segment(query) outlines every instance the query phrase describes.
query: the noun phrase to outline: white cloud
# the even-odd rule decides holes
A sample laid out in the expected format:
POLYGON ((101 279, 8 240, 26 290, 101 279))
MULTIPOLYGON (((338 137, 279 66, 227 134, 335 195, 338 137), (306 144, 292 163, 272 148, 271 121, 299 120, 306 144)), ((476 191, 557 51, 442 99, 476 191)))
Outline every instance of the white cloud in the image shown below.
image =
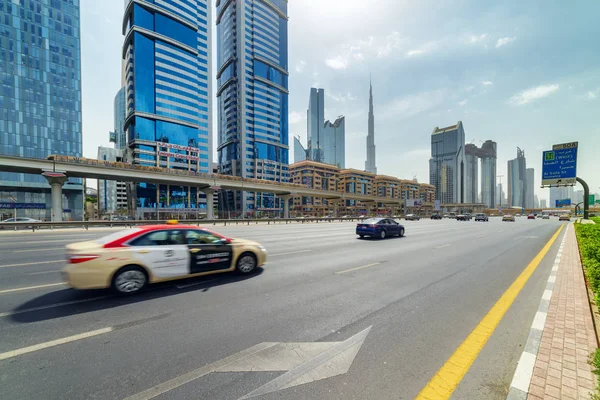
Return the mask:
POLYGON ((480 83, 484 86, 489 86, 493 85, 493 82, 491 81, 485 80, 487 81, 483 81, 480 83))
POLYGON ((338 57, 331 59, 326 60, 326 65, 331 68, 336 70, 340 70, 345 69, 348 67, 348 60, 338 56, 338 57))
POLYGON ((482 34, 480 35, 474 35, 470 36, 469 41, 470 43, 474 44, 486 40, 488 36, 487 34, 482 34))
POLYGON ((293 111, 289 115, 289 124, 296 124, 302 122, 306 117, 306 115, 302 113, 293 111))
POLYGON ((347 94, 341 93, 332 93, 328 91, 325 91, 326 95, 335 101, 345 103, 349 101, 353 101, 357 99, 356 97, 349 92, 345 93, 347 94))
POLYGON ((425 53, 426 52, 422 49, 415 49, 407 52, 406 55, 407 57, 411 57, 421 55, 425 53))
POLYGON ((533 88, 528 89, 514 96, 509 99, 509 104, 518 105, 524 105, 536 100, 547 97, 551 95, 559 90, 559 84, 550 84, 548 85, 543 85, 533 88))
POLYGON ((590 100, 595 100, 598 96, 600 93, 600 88, 593 91, 588 91, 587 95, 587 99, 590 100))
POLYGON ((303 72, 306 66, 306 62, 303 60, 301 60, 296 66, 295 68, 296 72, 301 73, 303 72))
POLYGON ((470 92, 474 89, 474 86, 467 86, 469 87, 465 88, 465 91, 470 92))
POLYGON ((496 44, 496 48, 498 48, 508 44, 516 40, 516 37, 505 37, 497 40, 496 44))
POLYGON ((443 103, 445 99, 445 90, 438 90, 430 92, 426 92, 395 99, 381 107, 381 111, 376 114, 378 118, 384 119, 407 119, 423 112, 429 111, 443 103))
POLYGON ((461 107, 463 107, 469 102, 467 101, 469 100, 465 99, 459 102, 458 101, 458 105, 461 107))

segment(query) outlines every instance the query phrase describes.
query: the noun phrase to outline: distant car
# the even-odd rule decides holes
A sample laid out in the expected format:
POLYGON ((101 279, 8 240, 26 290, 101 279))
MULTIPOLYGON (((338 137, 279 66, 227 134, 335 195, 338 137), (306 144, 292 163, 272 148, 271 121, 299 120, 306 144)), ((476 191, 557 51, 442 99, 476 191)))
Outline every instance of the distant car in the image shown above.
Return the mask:
POLYGON ((564 214, 559 217, 559 221, 570 221, 571 217, 569 214, 564 214))
POLYGON ((432 220, 440 220, 442 219, 442 215, 440 214, 434 213, 436 214, 432 214, 431 217, 432 220))
POLYGON ((22 217, 18 217, 15 219, 16 218, 11 218, 1 221, 3 223, 26 223, 28 222, 33 223, 37 223, 42 222, 39 220, 30 218, 22 217))
POLYGON ((488 216, 486 214, 482 213, 477 213, 475 216, 475 221, 479 221, 488 222, 489 220, 488 216))
POLYGON ((458 221, 468 221, 469 219, 468 215, 466 214, 459 214, 454 218, 458 221))
POLYGON ((420 216, 415 214, 408 214, 407 216, 406 214, 405 220, 409 221, 416 221, 420 220, 420 216))
POLYGON ((445 214, 444 213, 443 218, 450 218, 449 214, 445 214))
POLYGON ((535 215, 533 214, 529 214, 527 218, 528 219, 535 219, 535 215))
POLYGON ((455 219, 457 217, 456 213, 450 213, 449 216, 450 219, 455 219))
POLYGON ((513 215, 508 215, 508 214, 503 216, 502 221, 515 222, 515 216, 513 215))
POLYGON ((176 221, 171 221, 167 224, 141 227, 117 232, 95 240, 66 245, 67 265, 62 271, 63 277, 67 284, 76 289, 94 289, 111 288, 120 294, 132 294, 145 288, 148 284, 176 279, 235 271, 243 275, 250 274, 266 262, 267 254, 266 249, 258 242, 240 239, 231 239, 197 226, 178 225, 176 221))
POLYGON ((404 226, 390 218, 369 218, 356 225, 356 233, 360 238, 364 238, 366 236, 384 239, 391 236, 397 236, 401 237, 405 235, 405 230, 404 226))
POLYGON ((545 214, 540 218, 544 219, 548 219, 548 220, 550 219, 550 215, 546 214, 545 214))

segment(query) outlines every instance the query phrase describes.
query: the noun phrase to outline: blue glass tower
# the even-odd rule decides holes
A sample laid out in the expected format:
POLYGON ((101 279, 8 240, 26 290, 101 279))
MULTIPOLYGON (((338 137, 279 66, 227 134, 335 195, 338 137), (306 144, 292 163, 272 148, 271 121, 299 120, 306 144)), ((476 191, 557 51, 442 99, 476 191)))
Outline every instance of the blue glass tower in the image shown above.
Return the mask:
MULTIPOLYGON (((217 39, 218 159, 221 173, 250 178, 263 179, 280 182, 289 182, 288 87, 288 31, 287 0, 217 0, 217 39)), ((228 193, 222 204, 237 212, 247 213, 278 208, 278 201, 272 194, 228 193)))
MULTIPOLYGON (((23 0, 18 2, 0 0, 0 154, 11 156, 45 158, 51 154, 82 156, 81 98, 80 16, 79 0, 23 0)), ((42 176, 0 172, 0 203, 5 207, 18 206, 17 215, 49 220, 51 199, 49 185, 42 176)), ((70 179, 63 188, 63 219, 82 220, 83 190, 80 179, 70 179)), ((0 221, 6 215, 0 212, 0 221)))
MULTIPOLYGON (((211 79, 211 11, 210 0, 131 0, 127 3, 123 25, 125 39, 123 49, 125 64, 126 116, 124 127, 129 148, 129 159, 137 165, 156 166, 210 173, 212 144, 211 79)), ((151 209, 162 208, 196 209, 204 202, 196 189, 184 186, 143 184, 137 184, 133 191, 135 195, 138 215, 151 209)))

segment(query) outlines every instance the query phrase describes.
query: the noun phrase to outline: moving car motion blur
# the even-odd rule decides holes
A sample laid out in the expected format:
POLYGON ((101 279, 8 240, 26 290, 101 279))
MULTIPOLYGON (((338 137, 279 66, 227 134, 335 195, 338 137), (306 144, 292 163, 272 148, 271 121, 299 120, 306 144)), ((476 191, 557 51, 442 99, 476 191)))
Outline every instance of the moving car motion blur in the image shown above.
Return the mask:
POLYGON ((405 233, 405 228, 393 219, 385 218, 372 218, 363 221, 362 223, 357 224, 356 233, 360 238, 364 238, 365 236, 376 237, 382 239, 384 239, 390 236, 397 236, 402 237, 405 233))
POLYGON ((258 243, 241 239, 231 239, 208 230, 194 226, 177 225, 175 221, 165 225, 146 226, 118 232, 93 241, 74 243, 66 246, 68 264, 63 270, 64 279, 72 287, 78 289, 88 289, 111 288, 121 294, 132 294, 145 288, 147 284, 183 278, 235 271, 241 274, 250 274, 266 262, 267 253, 265 248, 258 243))

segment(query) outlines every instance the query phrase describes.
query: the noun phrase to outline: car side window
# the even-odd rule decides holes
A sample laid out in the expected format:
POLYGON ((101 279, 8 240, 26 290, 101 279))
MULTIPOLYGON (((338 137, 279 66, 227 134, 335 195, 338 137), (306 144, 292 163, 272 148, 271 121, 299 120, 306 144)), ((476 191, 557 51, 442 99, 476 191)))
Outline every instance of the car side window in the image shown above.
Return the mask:
POLYGON ((151 232, 136 239, 129 243, 129 245, 134 246, 158 246, 177 245, 181 245, 185 244, 185 236, 183 231, 173 230, 163 230, 159 231, 151 232))
POLYGON ((188 230, 186 233, 186 244, 190 245, 211 244, 222 244, 222 238, 217 236, 210 232, 202 230, 188 230))

